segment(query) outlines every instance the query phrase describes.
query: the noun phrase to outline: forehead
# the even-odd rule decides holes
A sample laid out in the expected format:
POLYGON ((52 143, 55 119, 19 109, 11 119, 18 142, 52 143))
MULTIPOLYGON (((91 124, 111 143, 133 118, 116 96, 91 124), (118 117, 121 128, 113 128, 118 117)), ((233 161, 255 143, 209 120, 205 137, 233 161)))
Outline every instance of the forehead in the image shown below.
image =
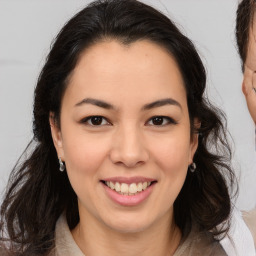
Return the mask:
POLYGON ((114 40, 110 40, 108 41, 103 41, 95 44, 88 48, 81 54, 78 62, 76 66, 75 71, 79 70, 81 68, 91 68, 95 71, 106 71, 110 72, 112 70, 115 74, 118 68, 121 71, 133 72, 136 70, 143 72, 148 71, 149 68, 151 68, 151 64, 155 64, 155 71, 159 71, 158 67, 162 69, 165 67, 167 70, 171 65, 175 71, 180 72, 173 57, 165 48, 153 42, 146 40, 142 40, 138 41, 128 44, 124 44, 114 40))
POLYGON ((95 97, 95 95, 114 99, 114 96, 124 99, 132 94, 135 98, 138 93, 142 93, 149 98, 153 100, 160 97, 165 98, 168 93, 175 95, 180 98, 185 97, 185 89, 182 76, 174 58, 162 47, 152 42, 144 40, 135 42, 128 45, 124 45, 117 41, 112 40, 100 42, 90 47, 83 52, 70 78, 70 81, 67 89, 67 93, 74 91, 79 92, 79 94, 87 97, 91 96, 95 97))

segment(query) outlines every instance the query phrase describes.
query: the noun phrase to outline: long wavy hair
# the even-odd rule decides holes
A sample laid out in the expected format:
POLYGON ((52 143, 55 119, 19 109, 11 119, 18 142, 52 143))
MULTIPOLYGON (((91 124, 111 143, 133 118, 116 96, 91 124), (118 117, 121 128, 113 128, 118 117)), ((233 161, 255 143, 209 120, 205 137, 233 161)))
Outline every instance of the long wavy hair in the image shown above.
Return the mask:
POLYGON ((227 231, 229 217, 231 210, 231 188, 235 182, 234 174, 230 165, 231 151, 226 138, 226 127, 224 114, 209 102, 204 93, 206 85, 206 73, 201 60, 193 44, 187 37, 183 35, 170 19, 150 6, 135 0, 99 0, 91 3, 68 21, 56 37, 37 82, 34 95, 33 126, 34 136, 32 142, 14 168, 10 176, 8 187, 1 208, 1 240, 7 243, 16 255, 47 255, 54 246, 54 240, 55 224, 61 213, 66 212, 67 223, 71 229, 78 225, 79 219, 77 197, 70 184, 67 174, 59 171, 58 161, 51 134, 49 122, 49 114, 53 112, 56 123, 60 125, 60 111, 62 98, 68 85, 69 77, 76 65, 82 52, 90 46, 107 39, 115 40, 125 45, 141 40, 148 40, 166 49, 176 61, 183 78, 185 86, 191 126, 191 133, 199 133, 199 143, 194 158, 197 168, 196 172, 192 173, 188 171, 185 182, 174 204, 174 215, 176 223, 183 233, 192 222, 197 224, 202 230, 211 231, 216 238, 227 231), (195 129, 193 122, 194 118, 199 118, 202 127, 195 129), (218 225, 227 221, 227 225, 218 225))

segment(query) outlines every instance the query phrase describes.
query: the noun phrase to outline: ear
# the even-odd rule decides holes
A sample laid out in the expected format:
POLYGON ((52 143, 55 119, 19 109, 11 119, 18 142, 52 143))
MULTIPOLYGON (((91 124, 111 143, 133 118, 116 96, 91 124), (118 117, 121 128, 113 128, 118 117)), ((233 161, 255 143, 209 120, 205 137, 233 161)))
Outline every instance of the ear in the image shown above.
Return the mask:
POLYGON ((194 121, 194 130, 191 136, 190 149, 189 165, 193 163, 193 161, 194 155, 198 147, 198 135, 199 137, 197 130, 201 127, 201 123, 198 118, 195 118, 194 121))
POLYGON ((49 121, 51 132, 52 137, 55 148, 57 152, 58 157, 61 157, 62 161, 64 161, 64 154, 62 138, 61 131, 58 124, 57 123, 54 113, 50 112, 49 117, 49 121))

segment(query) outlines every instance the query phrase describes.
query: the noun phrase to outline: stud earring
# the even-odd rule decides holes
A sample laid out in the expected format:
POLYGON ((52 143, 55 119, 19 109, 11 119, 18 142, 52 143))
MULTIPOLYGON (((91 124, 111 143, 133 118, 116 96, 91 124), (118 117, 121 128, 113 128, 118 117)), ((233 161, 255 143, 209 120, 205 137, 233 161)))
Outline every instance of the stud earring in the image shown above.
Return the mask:
POLYGON ((193 174, 195 172, 196 168, 196 164, 193 162, 189 167, 190 170, 193 174))
POLYGON ((65 169, 65 166, 61 159, 61 157, 59 157, 59 169, 62 173, 65 169))

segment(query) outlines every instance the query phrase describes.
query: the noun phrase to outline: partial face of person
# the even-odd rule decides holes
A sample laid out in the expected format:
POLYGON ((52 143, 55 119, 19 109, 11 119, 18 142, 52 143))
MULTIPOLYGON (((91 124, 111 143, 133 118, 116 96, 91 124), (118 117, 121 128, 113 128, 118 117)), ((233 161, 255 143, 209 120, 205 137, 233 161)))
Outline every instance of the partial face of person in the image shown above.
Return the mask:
POLYGON ((253 23, 250 27, 249 34, 249 38, 247 55, 246 60, 244 66, 244 76, 242 89, 244 94, 246 98, 248 109, 252 118, 256 125, 256 12, 253 19, 253 23))
POLYGON ((253 19, 253 23, 251 27, 250 25, 249 34, 248 49, 247 53, 247 57, 245 63, 246 66, 251 70, 256 71, 256 14, 255 12, 253 19))
POLYGON ((103 227, 122 232, 135 232, 145 230, 153 225, 169 224, 173 217, 173 204, 183 185, 197 145, 197 135, 190 136, 190 123, 187 104, 186 93, 182 77, 178 67, 171 55, 154 43, 147 41, 138 41, 126 47, 115 40, 98 43, 84 51, 71 76, 69 84, 63 98, 61 112, 61 131, 53 126, 52 131, 55 144, 58 154, 65 161, 67 174, 78 199, 80 218, 92 221, 103 227))

